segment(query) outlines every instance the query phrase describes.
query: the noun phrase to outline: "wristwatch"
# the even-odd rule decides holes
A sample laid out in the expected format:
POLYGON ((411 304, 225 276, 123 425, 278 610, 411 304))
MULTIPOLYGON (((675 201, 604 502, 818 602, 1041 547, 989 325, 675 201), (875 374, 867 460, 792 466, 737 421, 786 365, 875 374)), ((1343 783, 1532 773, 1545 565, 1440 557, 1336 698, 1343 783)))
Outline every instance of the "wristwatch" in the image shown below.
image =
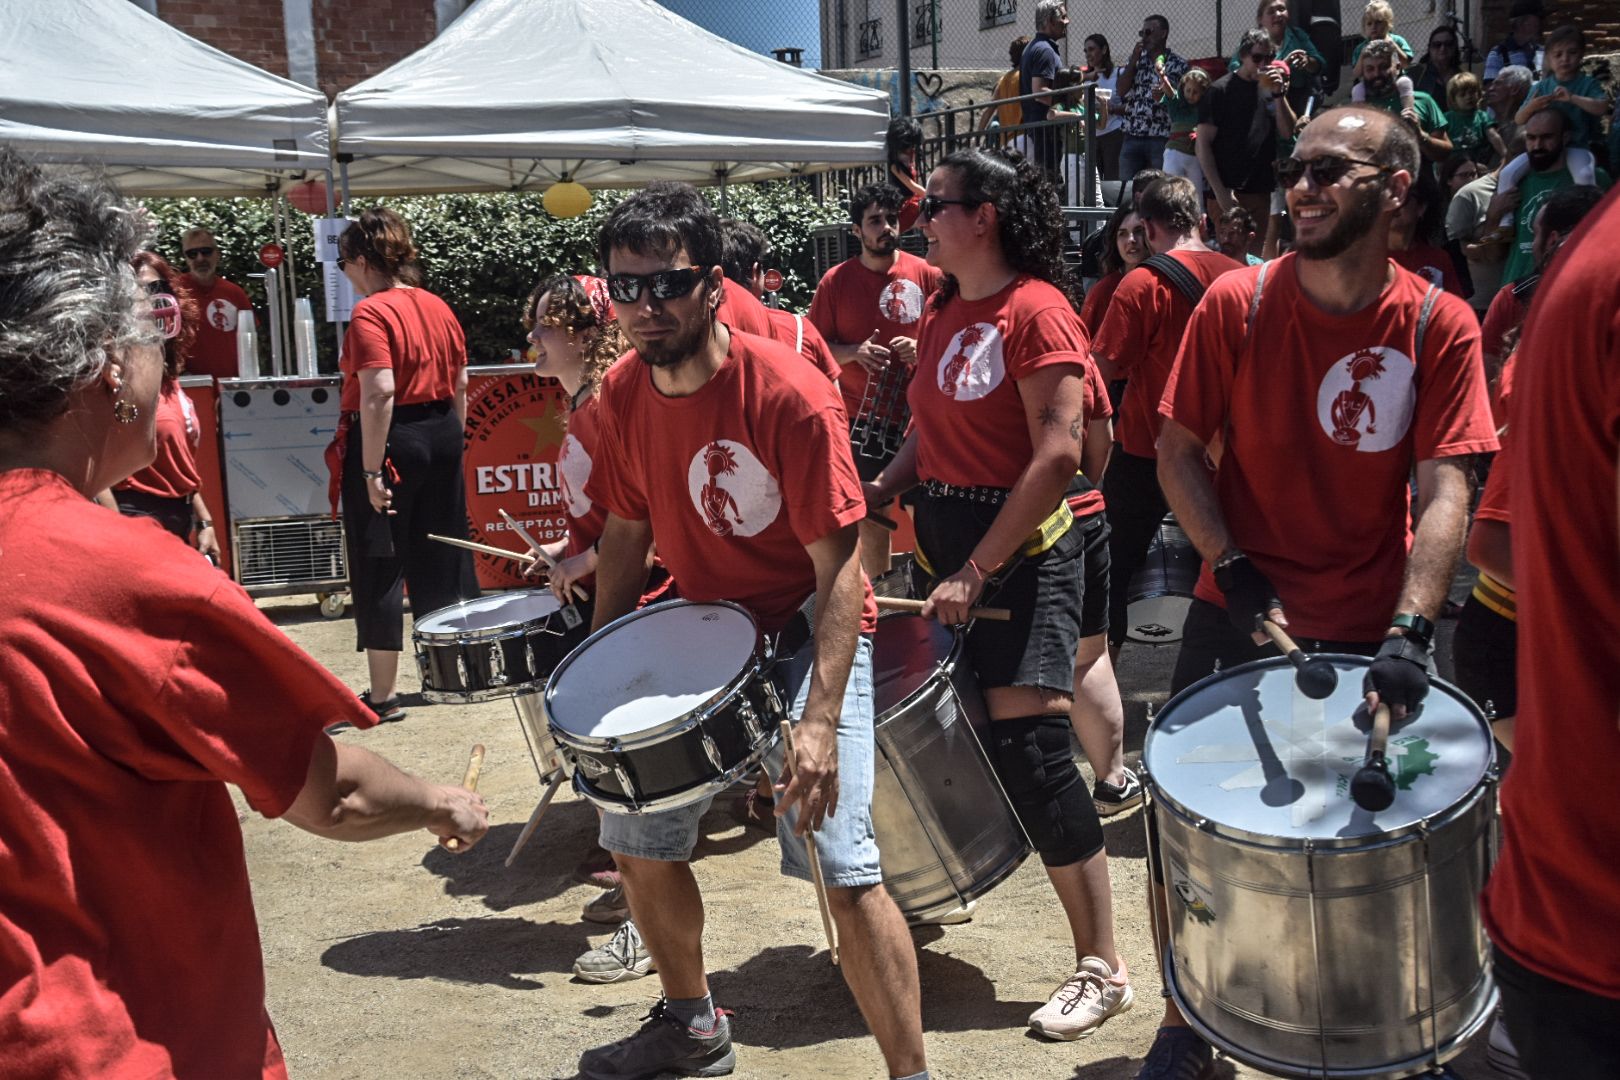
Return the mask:
POLYGON ((375 471, 369 470, 362 470, 362 477, 367 480, 370 480, 380 478, 383 474, 380 469, 375 471))
POLYGON ((1436 627, 1428 618, 1416 613, 1399 613, 1391 620, 1390 627, 1401 631, 1404 636, 1427 648, 1431 648, 1436 627))

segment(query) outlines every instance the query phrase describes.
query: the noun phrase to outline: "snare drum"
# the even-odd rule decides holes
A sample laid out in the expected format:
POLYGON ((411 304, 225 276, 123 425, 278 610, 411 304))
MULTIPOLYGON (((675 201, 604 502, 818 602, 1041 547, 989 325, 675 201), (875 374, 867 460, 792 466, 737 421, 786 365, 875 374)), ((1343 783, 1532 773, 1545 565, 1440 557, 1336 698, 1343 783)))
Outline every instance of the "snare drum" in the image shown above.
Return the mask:
POLYGON ((1011 875, 1032 850, 979 741, 990 721, 975 676, 963 660, 963 636, 913 614, 885 614, 878 622, 873 658, 877 756, 872 811, 885 886, 908 920, 920 921, 966 905, 1011 875))
POLYGON ((550 727, 578 791, 596 806, 614 813, 645 813, 679 808, 719 793, 749 772, 778 741, 780 721, 789 717, 790 700, 770 673, 770 650, 752 615, 735 603, 672 601, 649 606, 616 620, 590 636, 557 667, 544 692, 544 706, 550 727))
POLYGON ((1149 644, 1169 644, 1181 641, 1183 626, 1201 570, 1201 558, 1172 513, 1163 520, 1150 546, 1143 564, 1129 582, 1126 636, 1131 641, 1149 644))
POLYGON ((588 622, 574 605, 562 605, 549 590, 516 590, 467 600, 431 613, 415 623, 412 639, 419 667, 424 698, 435 703, 470 703, 539 690, 548 674, 589 631, 588 622))
POLYGON ((1397 793, 1392 807, 1373 815, 1350 801, 1349 782, 1363 762, 1369 736, 1361 689, 1368 659, 1328 655, 1339 674, 1338 688, 1326 701, 1313 701, 1296 690, 1292 666, 1282 657, 1242 665, 1195 683, 1169 703, 1150 728, 1143 750, 1143 780, 1151 797, 1168 908, 1167 985, 1185 1017, 1205 1039, 1247 1065, 1284 1078, 1413 1076, 1454 1056, 1491 1015, 1497 1002, 1477 900, 1494 856, 1495 802, 1492 736, 1480 709, 1448 684, 1435 680, 1421 710, 1393 730, 1387 754, 1397 793))

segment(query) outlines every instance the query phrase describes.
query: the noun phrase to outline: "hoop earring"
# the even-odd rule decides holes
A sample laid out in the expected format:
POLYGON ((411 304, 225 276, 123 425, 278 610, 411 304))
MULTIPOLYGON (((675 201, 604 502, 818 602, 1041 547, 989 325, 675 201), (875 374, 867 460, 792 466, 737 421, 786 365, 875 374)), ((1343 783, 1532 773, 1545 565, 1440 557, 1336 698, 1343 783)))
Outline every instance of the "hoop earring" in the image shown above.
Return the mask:
POLYGON ((113 413, 116 421, 121 424, 132 424, 138 420, 141 414, 138 406, 124 399, 119 399, 114 402, 113 413))

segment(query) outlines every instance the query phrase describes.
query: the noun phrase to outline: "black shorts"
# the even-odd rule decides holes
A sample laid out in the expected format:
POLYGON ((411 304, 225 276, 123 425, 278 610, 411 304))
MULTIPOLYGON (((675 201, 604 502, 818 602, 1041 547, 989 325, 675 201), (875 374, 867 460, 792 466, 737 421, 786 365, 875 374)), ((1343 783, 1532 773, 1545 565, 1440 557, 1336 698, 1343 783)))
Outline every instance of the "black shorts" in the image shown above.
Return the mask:
POLYGON ((1532 1077, 1562 1080, 1613 1080, 1620 1072, 1620 999, 1602 997, 1528 970, 1498 947, 1493 949, 1493 970, 1501 995, 1501 1014, 1524 1067, 1532 1077))
POLYGON ((1077 518, 1072 529, 1081 531, 1083 540, 1083 590, 1079 637, 1083 639, 1106 633, 1109 627, 1110 547, 1110 526, 1106 513, 1099 511, 1082 518, 1077 518))
POLYGON ((1157 480, 1157 460, 1132 455, 1115 446, 1103 479, 1103 488, 1111 530, 1110 551, 1109 639, 1116 646, 1124 643, 1129 626, 1128 614, 1131 581, 1144 563, 1168 511, 1168 506, 1157 480))
POLYGON ((1517 624, 1488 607, 1471 594, 1461 609, 1452 642, 1454 679, 1458 687, 1478 704, 1493 719, 1516 716, 1517 624))
MULTIPOLYGON (((1081 636, 1087 532, 1076 523, 1049 549, 1037 555, 1015 557, 1011 570, 988 586, 978 604, 1011 609, 1011 621, 975 620, 966 640, 967 655, 982 688, 1021 686, 1042 688, 1064 694, 1072 693, 1075 656, 1081 636)), ((915 522, 919 548, 938 579, 949 576, 961 568, 1002 507, 996 505, 919 493, 915 522)), ((918 595, 926 597, 933 586, 932 580, 918 580, 918 595)), ((919 564, 918 573, 927 579, 919 564)))

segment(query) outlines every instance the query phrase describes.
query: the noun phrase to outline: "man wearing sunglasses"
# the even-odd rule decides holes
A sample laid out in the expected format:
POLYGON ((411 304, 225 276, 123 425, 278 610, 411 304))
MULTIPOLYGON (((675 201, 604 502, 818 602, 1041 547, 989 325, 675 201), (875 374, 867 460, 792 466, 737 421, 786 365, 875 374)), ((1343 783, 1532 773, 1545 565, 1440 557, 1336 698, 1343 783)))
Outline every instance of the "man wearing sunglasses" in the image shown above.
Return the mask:
MULTIPOLYGON (((1354 653, 1374 658, 1363 683, 1370 705, 1387 702, 1398 722, 1427 695, 1433 629, 1465 537, 1470 494, 1469 459, 1497 448, 1475 317, 1463 301, 1390 262, 1387 245, 1391 221, 1407 197, 1421 158, 1411 127, 1382 110, 1355 105, 1326 111, 1313 121, 1279 171, 1296 232, 1295 251, 1259 267, 1235 271, 1215 281, 1194 314, 1162 400, 1157 472, 1170 506, 1207 563, 1187 617, 1172 689, 1178 691, 1214 671, 1274 654, 1260 630, 1262 617, 1285 626, 1307 652, 1354 653)), ((1162 1053, 1207 1059, 1209 1051, 1167 1002, 1162 1053)))
POLYGON ((1273 164, 1276 152, 1276 76, 1262 77, 1276 56, 1267 30, 1255 28, 1244 33, 1238 47, 1239 67, 1214 83, 1198 102, 1199 115, 1194 146, 1201 167, 1222 213, 1240 204, 1257 221, 1266 220, 1275 183, 1273 164))
MULTIPOLYGON (((829 904, 842 942, 842 969, 894 1077, 926 1077, 916 958, 903 918, 884 887, 871 818, 874 748, 871 660, 877 610, 859 561, 857 527, 866 511, 838 389, 788 346, 729 327, 719 314, 724 248, 719 219, 691 186, 658 181, 619 205, 604 223, 598 245, 620 327, 633 349, 606 374, 598 397, 603 465, 592 472, 585 493, 609 511, 599 543, 594 625, 598 629, 636 607, 652 542, 687 600, 737 602, 772 636, 797 624, 799 610, 814 598, 814 637, 780 665, 797 687, 792 780, 779 794, 776 813, 785 875, 810 880, 804 832, 814 828, 829 904)), ((735 1065, 727 1018, 710 997, 702 949, 703 901, 689 863, 709 799, 683 808, 639 815, 603 814, 600 843, 615 854, 636 925, 655 962, 664 995, 638 1033, 583 1054, 579 1071, 587 1078, 652 1077, 667 1069, 690 1075, 724 1075, 735 1065)), ((772 775, 781 775, 781 745, 765 762, 772 775)))
POLYGON ((182 251, 189 271, 180 277, 190 288, 201 311, 195 339, 186 361, 186 373, 233 379, 238 373, 236 333, 240 312, 251 311, 251 300, 239 286, 219 276, 220 251, 213 235, 203 227, 186 230, 182 237, 182 251))

